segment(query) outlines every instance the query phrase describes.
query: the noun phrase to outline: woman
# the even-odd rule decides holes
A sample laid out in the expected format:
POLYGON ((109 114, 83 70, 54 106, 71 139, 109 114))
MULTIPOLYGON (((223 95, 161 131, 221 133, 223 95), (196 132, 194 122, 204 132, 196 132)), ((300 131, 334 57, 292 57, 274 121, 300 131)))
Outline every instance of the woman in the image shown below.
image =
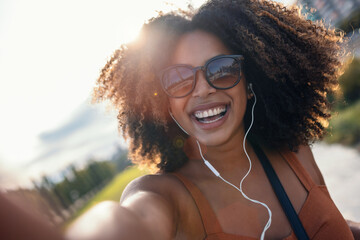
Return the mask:
POLYGON ((126 229, 126 234, 146 232, 148 238, 163 239, 293 239, 325 239, 353 239, 352 233, 328 194, 321 174, 308 145, 324 136, 326 120, 330 117, 326 95, 336 88, 342 65, 339 58, 342 54, 339 43, 343 38, 332 30, 306 20, 298 15, 297 9, 288 9, 270 1, 244 0, 212 0, 203 5, 195 14, 183 12, 167 14, 150 20, 143 28, 140 38, 136 42, 124 45, 116 51, 101 73, 95 93, 98 100, 110 99, 119 111, 118 120, 123 134, 130 142, 132 158, 135 162, 158 168, 158 173, 136 179, 127 187, 121 199, 121 207, 139 220, 126 229), (266 172, 271 167, 265 163, 270 163, 290 200, 290 210, 284 210, 272 185, 266 172), (294 216, 287 217, 293 209, 294 216))

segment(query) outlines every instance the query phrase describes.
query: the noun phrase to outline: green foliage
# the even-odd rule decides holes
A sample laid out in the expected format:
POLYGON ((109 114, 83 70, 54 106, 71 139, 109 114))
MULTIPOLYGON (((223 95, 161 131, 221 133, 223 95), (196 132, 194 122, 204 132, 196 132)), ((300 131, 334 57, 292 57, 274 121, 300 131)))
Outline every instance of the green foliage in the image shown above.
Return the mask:
POLYGON ((115 201, 119 201, 122 193, 125 188, 129 182, 138 177, 146 174, 147 172, 143 170, 139 170, 137 167, 129 167, 121 173, 115 176, 115 178, 104 188, 98 193, 82 208, 76 213, 74 215, 65 225, 68 226, 78 217, 95 205, 100 202, 108 200, 115 201))
POLYGON ((345 73, 343 74, 339 80, 344 99, 347 104, 351 104, 355 102, 360 99, 360 60, 359 58, 355 58, 349 66, 345 73))
POLYGON ((351 106, 345 109, 339 111, 336 116, 333 117, 330 122, 330 126, 329 130, 330 134, 324 139, 329 143, 340 143, 346 145, 355 145, 360 144, 360 100, 359 100, 351 106))
POLYGON ((59 183, 55 184, 52 189, 52 190, 59 200, 64 208, 68 208, 72 203, 72 201, 70 197, 71 185, 70 181, 65 177, 64 176, 64 180, 59 183))
POLYGON ((349 66, 345 73, 341 77, 339 80, 340 82, 340 87, 342 92, 342 96, 329 96, 330 102, 334 102, 335 112, 332 119, 330 120, 329 133, 325 140, 326 142, 331 143, 340 143, 346 145, 354 146, 360 144, 360 58, 355 58, 349 66))
POLYGON ((101 191, 95 196, 94 197, 85 207, 90 207, 102 201, 108 200, 119 201, 122 193, 127 184, 134 179, 147 173, 148 172, 140 170, 136 167, 130 167, 125 170, 121 173, 120 173, 101 191))
POLYGON ((360 27, 360 9, 353 11, 353 13, 345 19, 339 23, 338 22, 337 27, 341 29, 347 33, 350 33, 355 29, 360 27))
POLYGON ((115 168, 114 164, 108 161, 92 161, 83 169, 77 170, 73 165, 69 167, 68 171, 63 174, 63 180, 55 184, 51 182, 48 178, 44 176, 42 181, 41 186, 47 189, 51 192, 57 197, 63 208, 67 209, 78 199, 84 196, 88 193, 99 187, 112 178, 115 174, 115 168))

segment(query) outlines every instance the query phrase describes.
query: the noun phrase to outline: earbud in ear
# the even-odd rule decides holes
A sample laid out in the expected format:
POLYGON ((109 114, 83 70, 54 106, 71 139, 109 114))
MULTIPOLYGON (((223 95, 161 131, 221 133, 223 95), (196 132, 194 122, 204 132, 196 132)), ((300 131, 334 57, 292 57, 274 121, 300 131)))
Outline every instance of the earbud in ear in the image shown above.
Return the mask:
POLYGON ((254 92, 252 87, 252 83, 249 83, 247 87, 248 93, 248 97, 247 95, 248 99, 250 99, 254 96, 254 92))

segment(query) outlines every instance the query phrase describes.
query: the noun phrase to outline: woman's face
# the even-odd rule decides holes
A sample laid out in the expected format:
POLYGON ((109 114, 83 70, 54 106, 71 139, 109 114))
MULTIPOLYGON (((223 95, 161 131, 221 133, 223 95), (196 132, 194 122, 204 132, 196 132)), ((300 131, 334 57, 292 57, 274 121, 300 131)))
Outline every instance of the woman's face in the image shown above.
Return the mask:
MULTIPOLYGON (((237 137, 243 137, 244 133, 244 126, 243 119, 245 112, 247 99, 246 84, 243 75, 241 80, 235 87, 225 90, 218 90, 210 86, 205 79, 204 73, 200 69, 196 76, 196 84, 192 93, 182 98, 169 98, 171 112, 180 125, 192 136, 198 140, 199 142, 208 146, 220 146, 237 137)), ((195 67, 204 65, 207 60, 219 55, 227 55, 231 53, 217 37, 203 31, 193 31, 182 36, 177 45, 171 59, 171 65, 176 64, 186 64, 195 67)))

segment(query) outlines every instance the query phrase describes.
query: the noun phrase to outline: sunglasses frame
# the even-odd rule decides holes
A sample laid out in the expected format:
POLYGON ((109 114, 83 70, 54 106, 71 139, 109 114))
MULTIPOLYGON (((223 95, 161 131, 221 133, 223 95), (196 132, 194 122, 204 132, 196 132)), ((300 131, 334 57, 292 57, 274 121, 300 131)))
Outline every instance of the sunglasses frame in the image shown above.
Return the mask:
POLYGON ((196 85, 196 74, 198 70, 199 70, 203 71, 206 80, 210 86, 216 89, 220 90, 224 90, 232 88, 237 85, 240 81, 241 79, 241 75, 243 64, 244 57, 241 55, 218 55, 206 61, 206 63, 202 66, 193 67, 193 66, 185 64, 178 64, 172 65, 166 68, 159 72, 160 79, 161 83, 161 85, 164 91, 169 97, 176 98, 182 98, 187 96, 192 93, 196 85), (240 69, 238 78, 235 83, 231 86, 230 87, 222 88, 214 86, 210 80, 208 78, 206 71, 209 64, 216 60, 220 59, 222 58, 232 58, 240 62, 240 69), (164 75, 167 71, 177 67, 185 67, 191 70, 192 70, 194 78, 191 90, 186 94, 181 96, 173 96, 165 89, 164 84, 164 80, 163 82, 164 75))

